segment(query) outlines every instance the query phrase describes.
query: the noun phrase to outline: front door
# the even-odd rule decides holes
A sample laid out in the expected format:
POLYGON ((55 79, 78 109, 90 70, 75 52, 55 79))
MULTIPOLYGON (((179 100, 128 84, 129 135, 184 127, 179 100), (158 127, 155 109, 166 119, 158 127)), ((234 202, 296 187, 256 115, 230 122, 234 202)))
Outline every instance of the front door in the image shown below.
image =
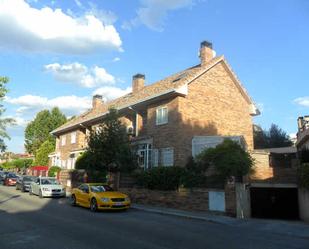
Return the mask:
POLYGON ((148 143, 144 143, 146 144, 139 144, 138 147, 137 152, 138 158, 138 162, 139 166, 145 169, 147 169, 151 168, 151 159, 152 145, 148 143))

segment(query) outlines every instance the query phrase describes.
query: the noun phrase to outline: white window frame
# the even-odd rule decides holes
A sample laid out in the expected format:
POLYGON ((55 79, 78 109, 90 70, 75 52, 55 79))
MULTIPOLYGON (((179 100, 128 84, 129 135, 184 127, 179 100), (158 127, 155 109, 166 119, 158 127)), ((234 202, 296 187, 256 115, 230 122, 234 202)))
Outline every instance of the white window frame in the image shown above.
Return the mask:
POLYGON ((66 144, 66 135, 65 135, 61 137, 61 146, 65 146, 66 144))
POLYGON ((160 125, 167 124, 168 122, 168 107, 166 106, 161 106, 156 109, 156 125, 160 125), (164 117, 164 110, 166 110, 166 114, 164 117))
POLYGON ((162 166, 168 167, 170 166, 174 166, 174 148, 170 147, 166 148, 162 148, 160 152, 161 156, 161 162, 162 166), (166 158, 168 156, 171 158, 166 158))
POLYGON ((71 144, 75 144, 76 142, 77 134, 76 130, 75 132, 72 132, 71 135, 71 144))

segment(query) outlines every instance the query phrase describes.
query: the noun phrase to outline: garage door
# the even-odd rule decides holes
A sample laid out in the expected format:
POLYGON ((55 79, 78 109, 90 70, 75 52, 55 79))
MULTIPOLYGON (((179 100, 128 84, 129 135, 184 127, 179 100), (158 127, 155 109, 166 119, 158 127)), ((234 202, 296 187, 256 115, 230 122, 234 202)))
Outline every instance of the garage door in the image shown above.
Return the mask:
POLYGON ((299 219, 298 204, 298 193, 297 188, 261 188, 254 187, 250 188, 251 210, 251 217, 261 218, 282 219, 288 219, 292 220, 299 219))

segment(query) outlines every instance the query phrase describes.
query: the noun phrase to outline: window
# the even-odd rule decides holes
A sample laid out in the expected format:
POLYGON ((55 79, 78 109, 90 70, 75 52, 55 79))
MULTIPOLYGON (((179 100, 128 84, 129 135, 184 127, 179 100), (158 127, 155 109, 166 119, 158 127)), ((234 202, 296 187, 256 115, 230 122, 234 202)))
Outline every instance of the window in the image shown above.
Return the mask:
POLYGON ((66 135, 62 136, 61 140, 61 144, 63 147, 66 143, 66 136, 64 136, 66 135))
POLYGON ((165 148, 161 149, 161 160, 162 166, 173 166, 174 164, 174 149, 172 148, 165 148))
POLYGON ((76 142, 76 132, 72 132, 71 135, 71 144, 77 143, 76 142))
POLYGON ((166 107, 159 107, 161 108, 157 108, 156 113, 156 124, 159 125, 168 123, 168 108, 166 107))

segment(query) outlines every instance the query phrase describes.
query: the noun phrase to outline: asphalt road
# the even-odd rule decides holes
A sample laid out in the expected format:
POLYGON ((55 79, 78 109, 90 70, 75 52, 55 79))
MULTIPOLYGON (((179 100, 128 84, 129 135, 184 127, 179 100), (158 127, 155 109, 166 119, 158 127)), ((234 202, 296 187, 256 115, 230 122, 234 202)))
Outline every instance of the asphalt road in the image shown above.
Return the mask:
POLYGON ((172 249, 234 249, 276 249, 309 248, 309 240, 305 238, 279 235, 275 233, 258 231, 253 228, 242 228, 208 222, 144 212, 132 209, 126 212, 106 212, 92 213, 84 208, 70 206, 66 199, 39 199, 38 197, 16 191, 14 187, 8 187, 0 186, 0 249, 7 249, 59 249, 110 249, 145 249, 161 249, 165 248, 172 249))

